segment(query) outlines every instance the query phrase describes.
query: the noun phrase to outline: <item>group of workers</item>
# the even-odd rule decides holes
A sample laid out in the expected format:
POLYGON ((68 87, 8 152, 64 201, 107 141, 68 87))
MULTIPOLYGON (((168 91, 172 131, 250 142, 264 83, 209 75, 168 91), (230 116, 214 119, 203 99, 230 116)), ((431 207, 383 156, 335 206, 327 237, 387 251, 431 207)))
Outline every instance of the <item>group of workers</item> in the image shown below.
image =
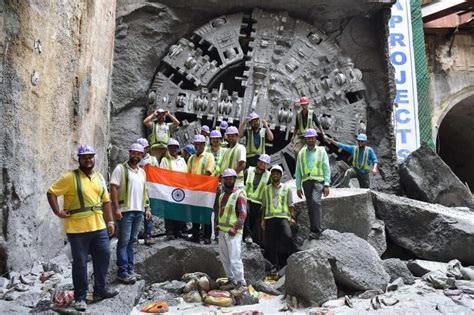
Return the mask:
MULTIPOLYGON (((274 136, 266 121, 253 112, 237 127, 228 125, 224 120, 215 131, 202 125, 200 134, 195 134, 192 143, 182 147, 178 141, 172 138, 173 131, 181 124, 169 111, 158 109, 144 119, 144 125, 151 130, 150 142, 143 137, 130 145, 128 161, 117 165, 111 174, 110 183, 110 197, 103 176, 94 170, 96 150, 90 145, 80 145, 78 152, 79 168, 64 174, 52 184, 47 193, 48 200, 54 213, 64 220, 64 228, 70 243, 73 259, 73 279, 76 309, 83 312, 86 308, 87 274, 87 256, 91 254, 94 268, 94 300, 114 297, 118 292, 106 287, 106 277, 110 256, 109 238, 115 233, 115 224, 118 224, 117 265, 117 280, 128 285, 141 278, 134 270, 134 247, 137 243, 142 221, 145 221, 144 236, 146 245, 153 245, 151 212, 146 187, 146 174, 143 168, 147 164, 169 170, 209 176, 219 176, 220 182, 214 207, 215 221, 202 225, 194 223, 188 232, 186 222, 165 219, 166 239, 171 240, 188 235, 188 240, 211 245, 212 225, 218 234, 219 256, 231 286, 246 286, 241 255, 241 244, 255 242, 264 249, 265 256, 273 265, 276 270, 285 265, 287 259, 295 250, 291 227, 296 222, 291 188, 281 181, 284 169, 279 165, 272 165, 270 156, 265 152, 266 141, 272 141, 274 136), (58 202, 58 196, 64 196, 64 205, 62 210, 58 202), (238 143, 243 136, 246 140, 245 145, 238 143)), ((307 97, 301 97, 299 101, 302 109, 297 115, 293 142, 296 155, 296 193, 299 198, 306 197, 310 226, 310 239, 319 239, 321 232, 321 195, 328 196, 331 175, 329 159, 324 146, 317 146, 317 139, 332 143, 353 155, 352 167, 345 174, 343 184, 348 185, 351 178, 356 177, 362 187, 369 187, 369 171, 377 172, 377 159, 372 148, 367 146, 367 137, 363 134, 357 135, 357 145, 342 144, 326 137, 314 111, 308 109, 309 101, 307 97), (320 136, 314 128, 319 128, 320 136)))

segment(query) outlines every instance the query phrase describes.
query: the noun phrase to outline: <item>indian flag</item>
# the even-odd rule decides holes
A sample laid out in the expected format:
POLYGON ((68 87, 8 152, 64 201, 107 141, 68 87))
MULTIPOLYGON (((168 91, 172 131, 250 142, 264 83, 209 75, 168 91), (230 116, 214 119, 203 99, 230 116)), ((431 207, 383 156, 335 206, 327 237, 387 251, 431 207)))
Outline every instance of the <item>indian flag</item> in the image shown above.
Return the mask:
POLYGON ((218 178, 213 176, 206 176, 168 170, 146 165, 145 169, 147 177, 147 185, 150 202, 151 211, 154 215, 168 219, 187 222, 210 224, 218 183, 218 178))

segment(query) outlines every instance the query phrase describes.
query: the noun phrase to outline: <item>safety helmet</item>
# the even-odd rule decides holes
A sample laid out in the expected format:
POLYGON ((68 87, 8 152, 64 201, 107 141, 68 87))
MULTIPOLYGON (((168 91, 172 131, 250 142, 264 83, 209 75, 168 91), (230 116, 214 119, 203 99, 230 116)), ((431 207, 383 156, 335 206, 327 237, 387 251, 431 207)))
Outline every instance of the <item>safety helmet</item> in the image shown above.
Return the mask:
POLYGON ((261 154, 258 159, 259 160, 264 162, 268 164, 272 163, 271 162, 271 157, 269 155, 265 154, 261 154))
POLYGON ((203 135, 199 134, 197 135, 195 135, 193 139, 193 143, 204 143, 206 142, 206 138, 203 135))
POLYGON ((160 108, 156 110, 158 111, 156 112, 161 113, 165 113, 166 111, 162 108, 160 108))
POLYGON ((192 155, 196 154, 196 150, 193 144, 187 144, 183 149, 183 151, 185 151, 191 155, 192 155))
POLYGON ((299 100, 300 105, 304 105, 309 104, 309 98, 305 96, 302 96, 299 100))
POLYGON ((237 174, 234 169, 228 168, 229 169, 225 169, 222 175, 223 179, 225 177, 237 177, 237 174))
POLYGON ((149 146, 149 143, 147 139, 145 138, 138 138, 140 139, 136 139, 138 140, 135 142, 140 144, 145 148, 149 146))
POLYGON ((316 137, 317 135, 317 133, 315 129, 310 128, 305 130, 304 135, 305 138, 310 137, 316 137))
POLYGON ((225 133, 225 135, 237 134, 239 133, 237 128, 235 126, 232 126, 228 127, 225 133))
POLYGON ((81 145, 79 146, 77 155, 79 156, 86 155, 95 155, 96 153, 95 149, 91 145, 85 144, 86 145, 81 145))
POLYGON ((279 165, 274 165, 270 170, 270 172, 273 172, 275 170, 280 171, 280 173, 283 173, 283 170, 281 166, 279 165))
POLYGON ((201 128, 201 132, 203 132, 210 133, 210 129, 207 125, 203 125, 201 128))
POLYGON ((259 119, 260 118, 258 114, 254 112, 251 112, 248 117, 248 120, 249 122, 255 119, 259 119))
POLYGON ((209 137, 212 138, 222 138, 222 135, 220 131, 216 130, 212 130, 210 133, 209 137))
POLYGON ((362 133, 361 133, 357 136, 356 140, 361 141, 367 141, 368 139, 366 134, 362 133))
POLYGON ((129 151, 132 151, 144 153, 144 148, 141 144, 137 143, 132 143, 129 148, 129 151))
POLYGON ((223 122, 222 120, 219 126, 220 129, 222 129, 226 130, 228 128, 228 124, 227 121, 223 120, 223 122))
POLYGON ((167 145, 168 147, 171 146, 178 146, 179 148, 179 143, 176 139, 170 138, 167 145))

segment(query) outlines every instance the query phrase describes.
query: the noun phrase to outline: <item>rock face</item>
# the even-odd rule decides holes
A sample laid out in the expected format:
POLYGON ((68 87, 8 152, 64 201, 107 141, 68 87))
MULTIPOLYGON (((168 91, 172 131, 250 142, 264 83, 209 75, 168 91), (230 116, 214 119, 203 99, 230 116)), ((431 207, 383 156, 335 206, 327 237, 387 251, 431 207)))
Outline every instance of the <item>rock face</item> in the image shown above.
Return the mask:
MULTIPOLYGON (((352 233, 374 245, 380 255, 385 251, 386 247, 385 235, 383 221, 377 220, 375 216, 375 211, 372 202, 372 198, 370 192, 365 189, 343 188, 341 189, 333 188, 328 197, 322 199, 322 227, 325 229, 330 229, 342 232, 352 233)), ((293 180, 290 184, 293 188, 293 195, 296 211, 297 230, 296 237, 296 242, 300 247, 308 237, 309 233, 309 220, 306 201, 298 198, 296 194, 296 187, 293 180)))
POLYGON ((0 135, 1 150, 0 203, 3 210, 0 216, 0 250, 1 274, 6 267, 18 270, 39 259, 46 261, 55 256, 64 244, 62 222, 51 213, 45 194, 50 184, 65 171, 77 167, 76 151, 79 144, 89 143, 97 147, 96 169, 103 172, 107 169, 107 157, 109 118, 109 95, 111 79, 115 21, 115 1, 95 2, 74 0, 63 2, 0 1, 0 61, 0 124, 2 128, 0 135))
POLYGON ((385 270, 390 276, 390 282, 392 282, 399 278, 402 278, 404 283, 405 284, 409 285, 414 284, 414 278, 412 274, 408 268, 405 262, 401 261, 400 259, 392 258, 390 259, 383 260, 383 266, 385 270))
POLYGON ((286 294, 295 296, 309 306, 319 306, 326 301, 337 298, 337 287, 331 269, 331 265, 328 260, 324 255, 316 250, 310 250, 294 253, 289 257, 285 276, 285 282, 286 294))
POLYGON ((379 289, 384 290, 389 281, 390 277, 383 268, 382 262, 374 248, 364 240, 351 233, 341 233, 331 230, 325 230, 319 240, 306 241, 302 248, 305 250, 314 250, 321 254, 331 262, 332 270, 336 283, 353 290, 362 290, 379 289))
POLYGON ((458 259, 466 265, 474 265, 474 213, 468 210, 457 209, 431 204, 410 199, 381 193, 373 193, 374 200, 377 216, 384 221, 387 229, 388 237, 397 245, 410 251, 420 258, 437 261, 448 261, 454 259, 458 259))
POLYGON ((399 172, 402 185, 408 197, 414 199, 431 203, 435 203, 450 207, 458 206, 460 207, 464 206, 474 209, 474 201, 471 193, 451 170, 447 164, 434 152, 425 143, 420 148, 410 154, 400 166, 399 172))
MULTIPOLYGON (((153 283, 179 279, 186 273, 197 272, 204 272, 214 279, 225 276, 223 268, 218 256, 218 249, 217 245, 207 246, 179 240, 164 242, 161 238, 157 243, 150 247, 139 246, 135 258, 137 272, 141 274, 148 283, 153 283)), ((242 258, 244 265, 245 279, 252 283, 262 279, 265 275, 264 264, 264 259, 257 245, 248 246, 242 245, 242 258)), ((113 261, 111 267, 116 268, 113 261)))

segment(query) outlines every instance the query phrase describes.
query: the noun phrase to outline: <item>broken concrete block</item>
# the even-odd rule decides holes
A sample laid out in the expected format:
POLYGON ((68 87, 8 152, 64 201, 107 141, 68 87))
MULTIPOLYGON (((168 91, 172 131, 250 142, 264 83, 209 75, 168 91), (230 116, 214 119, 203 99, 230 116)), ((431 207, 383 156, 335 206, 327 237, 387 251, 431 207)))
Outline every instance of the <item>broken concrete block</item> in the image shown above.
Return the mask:
POLYGON ((400 259, 393 258, 389 259, 383 260, 383 266, 385 270, 390 276, 390 282, 394 281, 398 278, 402 278, 404 283, 408 285, 414 284, 414 278, 412 274, 408 268, 405 262, 401 261, 400 259))
MULTIPOLYGON (((149 247, 139 246, 135 257, 135 268, 143 277, 149 283, 162 282, 181 278, 185 273, 198 272, 202 272, 208 275, 213 279, 226 277, 221 263, 218 257, 218 249, 217 245, 202 245, 181 240, 165 241, 161 238, 157 243, 149 247)), ((264 278, 265 274, 265 262, 259 246, 255 244, 242 246, 242 258, 244 265, 245 279, 252 283, 264 278)), ((115 255, 112 255, 111 268, 116 270, 115 261, 115 255)))
MULTIPOLYGON (((335 230, 341 232, 345 232, 352 233, 365 240, 367 240, 372 232, 372 239, 377 238, 376 242, 380 245, 380 250, 383 250, 383 244, 386 240, 378 239, 386 236, 382 233, 373 233, 374 224, 380 222, 376 218, 370 193, 367 189, 347 188, 331 188, 329 196, 322 199, 322 228, 335 230)), ((296 240, 297 245, 301 246, 308 237, 309 233, 309 220, 306 200, 299 199, 296 194, 296 187, 293 191, 293 198, 295 206, 297 227, 296 240)))
POLYGON ((373 246, 376 250, 380 257, 384 254, 387 249, 387 245, 385 229, 385 225, 383 221, 381 220, 376 219, 373 224, 370 232, 367 238, 367 242, 373 246))
POLYGON ((410 154, 400 166, 399 171, 401 184, 409 198, 432 203, 435 203, 450 207, 459 206, 465 206, 474 209, 474 204, 472 194, 467 188, 451 170, 447 164, 427 145, 423 143, 420 148, 410 154))
POLYGON ((316 249, 312 249, 305 251, 301 251, 293 254, 288 258, 285 279, 285 287, 287 295, 295 296, 307 306, 318 306, 329 300, 337 299, 337 289, 334 277, 332 272, 330 263, 326 257, 316 249))
POLYGON ((332 269, 336 283, 353 290, 385 289, 390 279, 390 277, 383 268, 382 261, 373 247, 366 241, 351 233, 341 233, 331 230, 325 230, 319 240, 306 241, 302 248, 305 249, 315 250, 319 253, 323 253, 324 257, 330 260, 332 265, 332 269))
POLYGON ((407 262, 407 267, 414 276, 420 277, 430 272, 438 270, 439 270, 446 273, 448 265, 447 263, 431 261, 426 260, 416 259, 417 260, 412 260, 407 262))
POLYGON ((474 212, 460 210, 387 194, 372 191, 377 216, 385 222, 388 236, 395 244, 408 250, 418 257, 428 260, 445 261, 456 259, 467 265, 474 265, 474 212))

